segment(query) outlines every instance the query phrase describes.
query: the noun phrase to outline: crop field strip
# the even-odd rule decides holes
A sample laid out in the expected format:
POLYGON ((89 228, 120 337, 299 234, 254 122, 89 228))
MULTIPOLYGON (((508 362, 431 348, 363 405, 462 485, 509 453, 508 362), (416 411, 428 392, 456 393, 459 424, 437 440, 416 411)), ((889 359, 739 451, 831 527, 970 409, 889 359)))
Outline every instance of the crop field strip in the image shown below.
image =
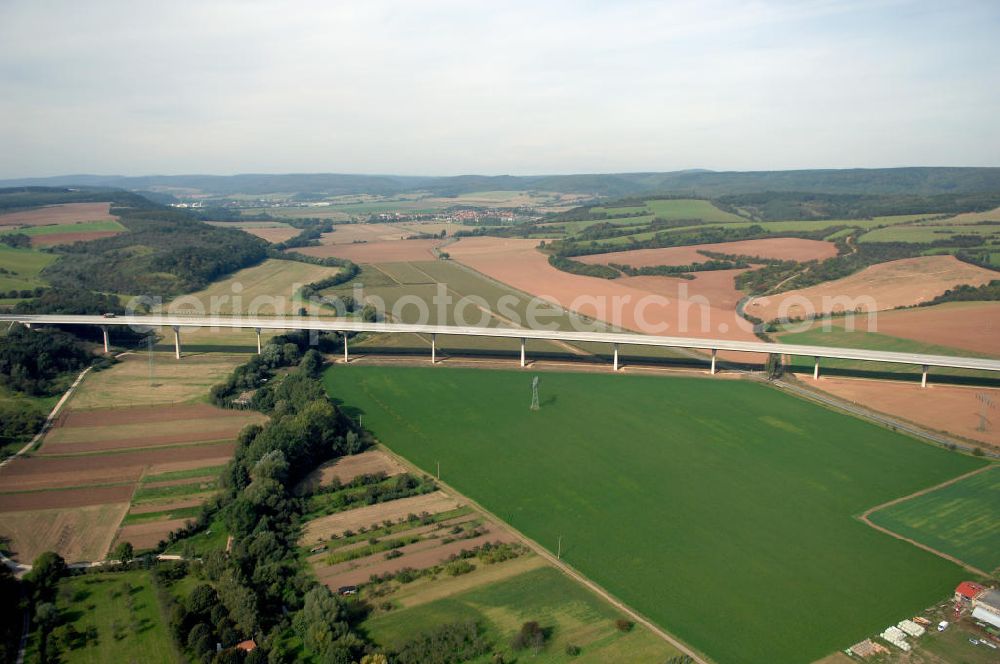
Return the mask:
POLYGON ((950 555, 988 572, 992 572, 1000 568, 1000 521, 997 517, 1000 500, 1000 465, 995 464, 986 470, 949 485, 878 510, 870 514, 869 518, 873 523, 950 555))
MULTIPOLYGON (((507 657, 515 655, 506 644, 525 620, 540 620, 550 633, 545 648, 532 654, 532 662, 567 662, 566 646, 575 646, 580 652, 572 660, 592 663, 610 661, 659 661, 678 654, 676 650, 641 626, 623 632, 614 625, 622 615, 596 596, 550 566, 542 557, 521 548, 516 558, 491 562, 488 557, 473 556, 464 559, 463 574, 448 574, 448 556, 480 546, 513 539, 474 508, 464 505, 449 509, 452 503, 434 499, 435 508, 422 511, 419 518, 401 516, 419 502, 427 504, 420 496, 342 511, 339 526, 351 525, 364 531, 329 532, 330 539, 303 537, 302 552, 320 581, 335 590, 343 585, 367 584, 371 575, 434 567, 442 571, 403 582, 396 580, 361 587, 361 598, 377 599, 376 607, 363 624, 378 644, 393 646, 443 622, 475 620, 507 657), (378 520, 367 528, 358 524, 389 515, 398 518, 378 520), (321 542, 324 550, 315 552, 321 542)), ((352 469, 365 469, 377 460, 384 468, 388 462, 402 468, 393 457, 377 449, 360 454, 357 464, 349 457, 343 459, 346 481, 355 478, 352 469)))
POLYGON ((980 467, 981 461, 948 452, 748 382, 590 374, 543 374, 540 412, 529 412, 529 382, 525 372, 336 366, 326 376, 329 391, 360 411, 381 441, 427 471, 440 461, 444 480, 552 551, 562 534, 564 560, 646 616, 719 661, 780 663, 817 659, 941 598, 966 574, 958 566, 866 527, 852 516, 865 509, 980 467), (720 626, 735 621, 742 627, 718 640, 720 626), (428 416, 440 404, 448 404, 450 418, 428 416))
POLYGON ((224 354, 208 358, 185 358, 194 362, 185 367, 170 359, 169 370, 155 366, 157 380, 150 384, 147 358, 132 356, 107 370, 87 376, 34 456, 17 460, 1 471, 6 494, 0 495, 0 533, 11 537, 18 557, 54 548, 75 560, 101 559, 116 538, 132 541, 137 549, 149 548, 193 516, 194 508, 213 494, 219 469, 231 456, 236 435, 245 424, 263 419, 260 414, 221 410, 202 402, 190 402, 191 397, 204 398, 206 376, 227 373, 237 362, 224 354), (36 515, 41 525, 37 532, 32 531, 28 516, 36 515), (122 407, 136 398, 143 398, 143 406, 122 407), (186 375, 192 367, 205 373, 192 378, 186 375))

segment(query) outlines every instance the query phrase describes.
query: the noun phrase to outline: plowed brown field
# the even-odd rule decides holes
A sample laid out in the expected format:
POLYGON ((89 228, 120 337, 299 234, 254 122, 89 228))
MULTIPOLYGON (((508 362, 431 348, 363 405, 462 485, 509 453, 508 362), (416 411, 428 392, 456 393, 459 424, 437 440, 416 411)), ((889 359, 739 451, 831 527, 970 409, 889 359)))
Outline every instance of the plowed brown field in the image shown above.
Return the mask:
POLYGON ((154 548, 161 540, 165 540, 169 533, 184 526, 191 519, 173 519, 169 520, 153 521, 136 524, 132 524, 122 527, 114 541, 119 542, 130 542, 138 550, 154 548))
POLYGON ((764 320, 773 320, 780 317, 796 318, 816 313, 829 313, 847 310, 877 311, 918 304, 929 300, 960 284, 982 285, 997 277, 996 272, 962 262, 950 255, 942 255, 902 259, 872 266, 845 278, 816 285, 811 287, 753 299, 747 306, 747 312, 764 320))
MULTIPOLYGON (((633 331, 661 335, 748 340, 757 340, 749 323, 737 316, 732 302, 739 297, 731 283, 732 275, 705 275, 690 281, 661 277, 644 278, 631 282, 629 278, 609 280, 566 273, 549 266, 546 256, 535 250, 537 241, 529 240, 477 237, 464 238, 448 247, 449 254, 455 259, 497 280, 590 317, 633 331)), ((758 354, 726 354, 726 359, 754 362, 764 361, 758 354)))
POLYGON ((395 240, 339 245, 325 245, 299 248, 294 251, 311 256, 320 257, 334 257, 351 260, 356 263, 381 263, 435 260, 433 248, 441 244, 443 240, 434 239, 422 240, 395 240))
POLYGON ((704 262, 711 259, 700 253, 699 249, 720 253, 753 256, 765 258, 800 261, 821 260, 835 256, 837 252, 836 244, 824 241, 796 238, 774 238, 663 248, 629 250, 620 252, 597 254, 575 258, 582 262, 592 264, 620 263, 636 267, 642 267, 662 265, 685 265, 704 262))
POLYGON ((27 226, 69 224, 77 222, 94 221, 107 221, 117 219, 109 213, 110 203, 96 202, 92 203, 77 203, 54 205, 28 210, 0 214, 0 226, 27 226))
POLYGON ((117 482, 134 482, 139 478, 144 468, 155 468, 156 472, 169 472, 157 466, 179 463, 189 464, 194 468, 225 462, 231 457, 235 444, 231 442, 176 448, 146 450, 109 455, 86 455, 71 457, 39 457, 17 458, 0 471, 0 482, 6 490, 11 491, 66 487, 117 482))
POLYGON ((0 512, 7 512, 62 508, 74 508, 83 506, 127 502, 131 499, 135 486, 131 484, 26 492, 18 493, 0 494, 0 512))
MULTIPOLYGON (((948 346, 1000 357, 1000 302, 955 302, 932 306, 880 312, 875 321, 877 328, 868 331, 944 346, 948 346)), ((868 330, 865 316, 855 320, 858 329, 868 330)), ((839 325, 844 325, 844 320, 834 320, 839 325)))
POLYGON ((208 404, 195 403, 157 406, 140 406, 128 408, 102 408, 87 410, 68 410, 58 418, 58 426, 67 427, 88 427, 109 426, 122 424, 166 422, 176 420, 212 418, 247 418, 247 412, 218 408, 208 404))
POLYGON ((0 513, 0 534, 9 539, 8 549, 12 558, 28 563, 44 551, 54 550, 64 557, 68 563, 104 559, 114 537, 118 526, 128 509, 128 502, 80 507, 72 509, 53 509, 0 513))
POLYGON ((31 241, 32 246, 51 246, 63 244, 71 244, 78 241, 89 241, 113 236, 121 233, 125 231, 90 231, 86 232, 76 232, 56 233, 32 236, 31 241))
POLYGON ((418 515, 425 511, 432 514, 448 511, 456 508, 460 505, 455 499, 440 491, 436 491, 429 494, 416 496, 358 508, 316 519, 306 525, 301 541, 308 544, 329 539, 332 534, 339 535, 348 529, 355 530, 361 526, 367 526, 387 520, 395 521, 411 514, 418 515))
MULTIPOLYGON (((888 382, 868 379, 847 379, 826 377, 819 380, 818 388, 868 408, 901 418, 932 429, 951 433, 995 446, 1000 446, 1000 428, 994 425, 984 432, 978 430, 982 405, 976 394, 985 393, 991 396, 994 403, 1000 403, 1000 390, 993 388, 974 388, 931 384, 928 388, 921 388, 918 383, 888 382)), ((990 419, 998 420, 994 413, 990 419)), ((933 372, 929 378, 933 382, 933 372)))
POLYGON ((344 483, 348 482, 361 475, 383 472, 390 476, 407 472, 404 466, 380 450, 371 450, 355 455, 342 457, 322 465, 304 478, 297 488, 298 493, 313 489, 329 483, 335 478, 344 483))

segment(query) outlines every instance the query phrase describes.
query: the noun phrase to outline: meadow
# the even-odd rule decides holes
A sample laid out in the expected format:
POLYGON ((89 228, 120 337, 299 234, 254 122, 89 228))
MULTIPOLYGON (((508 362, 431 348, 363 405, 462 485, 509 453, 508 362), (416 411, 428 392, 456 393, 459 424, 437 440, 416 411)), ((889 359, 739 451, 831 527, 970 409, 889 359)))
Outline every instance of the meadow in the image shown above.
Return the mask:
MULTIPOLYGON (((423 631, 429 631, 442 624, 474 620, 483 627, 488 638, 498 644, 494 651, 502 652, 509 661, 524 659, 539 664, 571 662, 596 664, 606 662, 662 662, 679 653, 648 630, 638 627, 628 632, 619 632, 614 623, 623 615, 591 592, 534 556, 530 556, 479 569, 460 577, 418 580, 401 588, 391 596, 395 608, 391 612, 378 614, 362 626, 381 645, 398 646, 423 631), (532 619, 550 632, 545 646, 539 653, 519 654, 509 647, 510 640, 523 623, 532 619), (576 656, 566 655, 566 646, 577 646, 582 651, 576 656)), ((477 664, 492 662, 492 654, 471 661, 477 664)))
POLYGON ((28 249, 16 249, 0 243, 0 266, 7 270, 7 274, 0 273, 0 291, 16 289, 32 289, 36 287, 45 285, 45 281, 39 276, 41 271, 56 259, 55 255, 28 249))
POLYGON ((383 443, 430 473, 440 461, 442 479, 553 552, 561 535, 563 560, 646 616, 720 662, 769 663, 812 661, 850 644, 943 598, 965 574, 960 567, 871 529, 855 518, 863 510, 981 467, 980 460, 928 446, 898 434, 746 381, 591 374, 542 374, 540 411, 530 411, 530 372, 337 365, 324 377, 330 394, 358 414, 383 443))
POLYGON ((892 505, 872 513, 869 518, 876 524, 956 557, 985 571, 992 571, 1000 567, 1000 521, 997 517, 997 508, 1000 504, 1000 465, 994 465, 991 469, 906 501, 892 505))
MULTIPOLYGON (((61 649, 58 661, 68 664, 101 664, 109 662, 133 662, 173 664, 181 660, 172 640, 166 621, 161 613, 149 571, 133 571, 114 574, 86 575, 68 578, 60 582, 56 605, 63 618, 78 634, 71 647, 61 649)), ((38 635, 36 631, 29 643, 25 661, 38 661, 38 635)))
POLYGON ((122 224, 114 220, 107 220, 64 224, 57 224, 27 227, 1 231, 0 233, 15 233, 27 235, 31 237, 70 233, 87 233, 109 231, 123 232, 127 230, 122 224))

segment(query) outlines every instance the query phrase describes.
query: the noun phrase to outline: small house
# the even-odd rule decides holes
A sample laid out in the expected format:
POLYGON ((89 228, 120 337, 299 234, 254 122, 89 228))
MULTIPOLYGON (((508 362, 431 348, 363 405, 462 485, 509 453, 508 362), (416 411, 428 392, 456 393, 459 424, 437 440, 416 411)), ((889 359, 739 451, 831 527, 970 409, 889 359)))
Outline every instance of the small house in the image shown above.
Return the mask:
POLYGON ((964 581, 956 587, 954 599, 957 604, 970 605, 985 589, 982 585, 968 581, 964 581))

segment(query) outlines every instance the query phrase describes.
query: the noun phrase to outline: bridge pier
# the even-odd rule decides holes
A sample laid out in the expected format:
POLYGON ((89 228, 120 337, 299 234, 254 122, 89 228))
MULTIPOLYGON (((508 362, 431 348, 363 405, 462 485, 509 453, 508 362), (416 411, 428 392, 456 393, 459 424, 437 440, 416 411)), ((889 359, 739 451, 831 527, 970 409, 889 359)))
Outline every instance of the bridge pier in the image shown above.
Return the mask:
POLYGON ((436 365, 436 333, 431 333, 431 363, 436 365))
POLYGON ((261 330, 261 328, 255 328, 256 334, 257 347, 257 351, 258 355, 262 354, 261 330))
POLYGON ((613 369, 616 373, 619 369, 619 347, 616 342, 613 346, 613 369))
POLYGON ((929 369, 928 365, 922 365, 922 373, 921 388, 927 388, 928 369, 929 369))
POLYGON ((814 366, 813 379, 817 381, 819 377, 820 359, 819 357, 816 357, 814 366))
POLYGON ((107 326, 101 326, 103 337, 104 353, 107 354, 110 352, 109 341, 109 332, 107 326))
POLYGON ((344 364, 349 363, 348 333, 346 332, 343 333, 344 349, 344 364))
POLYGON ((714 376, 717 372, 717 349, 712 349, 711 358, 711 366, 710 373, 714 376))
POLYGON ((180 326, 173 326, 175 345, 175 357, 177 360, 181 359, 181 351, 180 332, 179 334, 180 326))
POLYGON ((521 338, 520 343, 520 365, 522 368, 526 366, 526 359, 525 346, 526 342, 525 338, 521 338))

